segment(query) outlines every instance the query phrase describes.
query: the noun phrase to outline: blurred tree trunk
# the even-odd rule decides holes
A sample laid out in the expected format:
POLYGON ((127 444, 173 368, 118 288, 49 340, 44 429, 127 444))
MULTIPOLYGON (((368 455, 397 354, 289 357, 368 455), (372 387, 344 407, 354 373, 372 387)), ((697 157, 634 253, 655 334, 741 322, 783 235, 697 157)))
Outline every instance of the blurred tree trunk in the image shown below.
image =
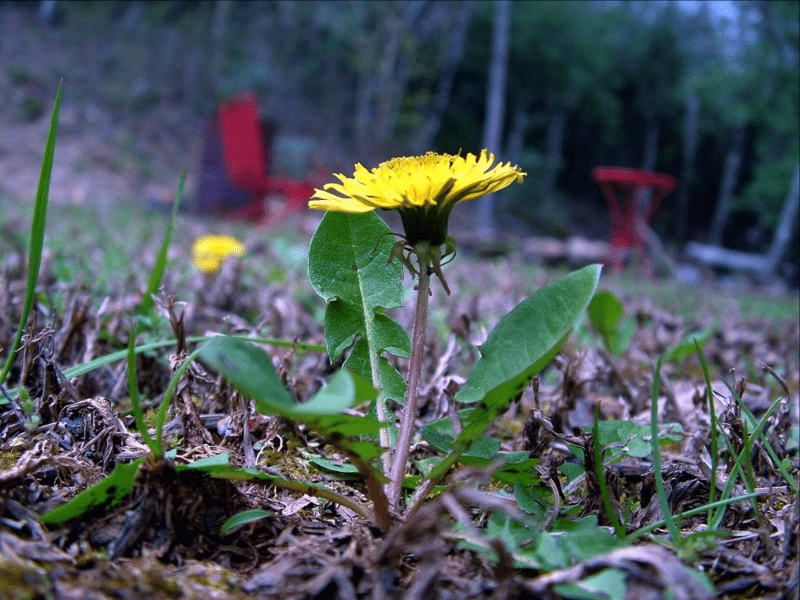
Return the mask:
POLYGON ((580 97, 577 92, 571 92, 566 100, 554 103, 558 108, 550 117, 547 127, 547 154, 545 158, 546 169, 542 186, 542 196, 546 204, 556 201, 556 184, 563 159, 564 143, 564 132, 566 127, 568 112, 574 109, 580 97))
MULTIPOLYGON (((508 60, 511 5, 510 0, 498 0, 495 4, 495 16, 493 38, 492 58, 487 88, 486 111, 483 146, 496 155, 500 153, 506 89, 506 80, 508 60)), ((493 194, 481 198, 478 203, 476 230, 478 237, 487 240, 493 240, 496 236, 495 208, 493 194)))
POLYGON ((660 130, 659 125, 654 115, 647 120, 645 141, 643 153, 642 169, 646 171, 654 171, 657 160, 658 150, 658 141, 660 130))
POLYGON ((391 135, 397 122, 412 68, 416 60, 417 42, 413 31, 431 3, 427 1, 404 3, 402 12, 392 22, 389 39, 385 47, 379 70, 379 86, 380 94, 378 98, 375 121, 375 134, 374 147, 382 148, 391 135), (403 52, 403 40, 411 40, 403 52))
POLYGON ((677 224, 677 235, 679 239, 687 239, 687 220, 689 200, 689 189, 693 176, 698 133, 699 111, 699 99, 695 93, 691 93, 687 98, 684 127, 683 156, 677 202, 678 207, 677 224))
POLYGON ((359 28, 347 33, 356 49, 358 65, 356 73, 355 107, 352 124, 356 153, 362 161, 373 162, 388 151, 394 153, 398 148, 392 142, 398 122, 404 111, 411 111, 415 117, 422 116, 426 120, 420 132, 407 137, 404 149, 421 153, 429 149, 438 130, 452 90, 454 77, 463 57, 470 18, 476 2, 453 3, 425 0, 413 2, 391 2, 347 3, 359 28), (411 80, 423 82, 427 76, 430 87, 437 86, 431 100, 409 105, 404 104, 411 80), (419 56, 423 44, 427 54, 419 56))
POLYGON ((232 6, 232 0, 217 0, 214 4, 212 19, 211 30, 212 47, 211 48, 211 66, 209 77, 211 90, 215 98, 219 95, 221 75, 223 69, 225 52, 224 51, 225 38, 232 6))
POLYGON ((410 77, 416 58, 416 45, 412 45, 407 51, 399 55, 391 85, 382 87, 383 92, 378 105, 375 119, 376 129, 374 147, 383 148, 392 135, 398 120, 410 77))
POLYGON ((399 3, 376 3, 370 4, 378 11, 377 20, 380 24, 362 44, 360 50, 362 64, 354 126, 358 153, 365 159, 371 159, 376 152, 382 152, 395 127, 415 59, 419 40, 415 30, 426 16, 433 3, 426 1, 399 3))
POLYGON ((359 37, 359 59, 360 63, 356 110, 354 116, 354 128, 357 152, 362 160, 372 161, 374 152, 375 98, 380 91, 380 75, 389 62, 389 55, 396 52, 398 46, 396 16, 390 4, 375 5, 376 10, 383 12, 378 20, 379 26, 359 37), (379 57, 379 48, 384 50, 379 57), (373 69, 377 64, 377 72, 373 69))
POLYGON ((550 116, 547 132, 546 157, 546 166, 545 175, 542 184, 542 191, 543 199, 546 205, 555 201, 555 191, 558 174, 562 161, 563 138, 567 116, 567 109, 563 106, 550 116))
POLYGON ((51 25, 55 24, 57 19, 58 9, 57 0, 41 0, 37 15, 40 20, 44 23, 51 25))
POLYGON ((722 241, 722 234, 730 212, 730 203, 739 175, 743 152, 745 128, 740 126, 735 130, 733 143, 727 154, 717 204, 715 208, 709 240, 710 244, 720 246, 722 241))
POLYGON ((434 139, 440 128, 442 119, 451 94, 454 78, 463 57, 466 44, 466 38, 472 13, 476 4, 476 0, 469 0, 460 4, 450 31, 450 38, 447 47, 447 56, 437 83, 434 99, 431 111, 417 135, 416 140, 413 145, 413 154, 421 154, 431 149, 434 139))
POLYGON ((779 224, 765 258, 765 267, 764 272, 765 276, 774 273, 791 240, 793 226, 798 214, 798 209, 800 209, 800 164, 798 164, 779 219, 779 224))
POLYGON ((524 139, 526 134, 532 123, 532 118, 530 113, 528 112, 526 103, 518 103, 514 115, 508 137, 503 159, 514 164, 519 164, 524 146, 524 139))
MULTIPOLYGON (((532 120, 531 115, 527 109, 527 104, 522 102, 518 102, 514 114, 512 121, 511 128, 508 134, 503 159, 504 160, 518 165, 523 151, 525 135, 530 127, 532 120)), ((508 208, 507 197, 502 191, 495 194, 496 209, 500 211, 506 211, 508 208)))
MULTIPOLYGON (((355 140, 357 151, 362 161, 371 158, 370 127, 372 120, 372 100, 377 83, 377 78, 372 75, 369 63, 365 62, 359 73, 358 90, 356 96, 356 110, 354 114, 354 126, 355 140)), ((368 53, 363 50, 359 53, 364 56, 368 53)))
POLYGON ((776 271, 781 258, 785 252, 791 240, 793 227, 800 208, 800 163, 795 170, 791 185, 783 206, 779 220, 779 224, 769 249, 765 255, 755 254, 725 249, 715 245, 708 245, 690 241, 686 248, 686 252, 689 257, 705 265, 717 265, 732 269, 750 271, 762 282, 768 280, 776 271))
MULTIPOLYGON (((654 108, 647 120, 645 142, 643 152, 642 170, 650 172, 654 172, 658 154, 658 141, 660 130, 656 115, 658 110, 654 108)), ((651 204, 653 194, 651 188, 644 188, 638 197, 638 202, 642 213, 647 214, 648 208, 651 204)), ((650 229, 651 237, 656 235, 654 230, 650 229)))

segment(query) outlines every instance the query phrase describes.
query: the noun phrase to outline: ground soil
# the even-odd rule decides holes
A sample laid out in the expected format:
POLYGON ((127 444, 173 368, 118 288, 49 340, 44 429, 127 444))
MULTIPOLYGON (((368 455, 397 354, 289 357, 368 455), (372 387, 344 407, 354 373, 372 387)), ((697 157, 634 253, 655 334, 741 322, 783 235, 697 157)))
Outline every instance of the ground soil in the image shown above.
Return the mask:
MULTIPOLYGON (((510 511, 495 486, 486 487, 474 470, 455 472, 451 481, 478 476, 475 484, 456 486, 383 530, 347 506, 254 481, 218 480, 179 467, 228 452, 231 464, 324 485, 361 504, 369 504, 364 484, 309 465, 309 454, 338 462, 345 457, 304 427, 258 413, 212 373, 197 365, 183 377, 164 434, 178 454, 170 460, 146 459, 131 490, 114 507, 104 503, 59 525, 43 525, 37 518, 108 475, 115 466, 150 454, 131 419, 123 361, 66 380, 59 373, 125 346, 140 292, 110 298, 99 311, 87 286, 70 286, 46 271, 40 288, 45 297, 64 297, 58 309, 39 304, 6 388, 24 383, 32 396, 30 406, 14 401, 0 407, 0 564, 3 598, 402 598, 560 598, 559 584, 575 582, 608 567, 627 574, 629 598, 679 597, 712 598, 685 568, 703 569, 715 583, 718 597, 790 597, 798 583, 798 503, 762 442, 754 443, 751 455, 759 512, 745 501, 732 506, 720 527, 723 537, 703 537, 705 514, 681 521, 682 535, 691 540, 678 554, 664 549, 665 531, 556 572, 515 567, 509 554, 495 560, 460 543, 453 522, 467 515, 485 524, 487 505, 510 511), (220 526, 231 516, 248 509, 268 510, 269 517, 220 534, 220 526)), ((571 340, 542 375, 537 396, 529 388, 488 433, 501 440, 504 451, 528 450, 559 482, 565 494, 553 517, 578 512, 609 524, 598 492, 598 475, 570 482, 556 467, 574 460, 565 443, 591 448, 586 432, 596 405, 602 418, 647 423, 654 359, 686 335, 709 325, 715 315, 676 316, 644 302, 626 302, 626 311, 640 323, 626 354, 614 357, 597 344, 571 340)), ((747 440, 741 410, 721 379, 729 379, 756 418, 778 401, 763 431, 778 459, 797 478, 798 323, 748 320, 728 314, 703 348, 714 375, 717 417, 736 448, 747 440)), ((521 293, 516 264, 463 258, 446 272, 456 300, 447 303, 439 289, 432 306, 440 331, 428 330, 420 422, 447 416, 452 393, 475 358, 474 344, 485 340, 487 321, 482 315, 506 312, 521 293), (479 280, 498 293, 462 294, 479 280)), ((199 274, 185 283, 180 296, 195 299, 172 309, 177 315, 159 338, 219 331, 323 343, 322 329, 290 287, 249 280, 238 263, 228 262, 214 278, 199 274)), ((662 470, 672 511, 678 514, 708 501, 708 407, 700 364, 693 357, 664 364, 658 420, 682 425, 681 442, 664 448, 662 470)), ((625 460, 603 472, 615 502, 628 503, 629 532, 661 518, 649 457, 625 460)), ((333 371, 325 353, 266 347, 288 389, 299 399, 307 398, 333 371)), ((172 346, 136 359, 137 384, 147 404, 154 407, 184 353, 172 346)), ((21 271, 2 275, 2 347, 10 347, 24 287, 21 271)), ((436 454, 427 443, 414 444, 416 460, 436 454)), ((395 315, 403 325, 411 320, 406 307, 395 315)), ((729 464, 720 466, 718 483, 730 476, 729 464)), ((170 315, 170 298, 164 295, 159 304, 170 315)))

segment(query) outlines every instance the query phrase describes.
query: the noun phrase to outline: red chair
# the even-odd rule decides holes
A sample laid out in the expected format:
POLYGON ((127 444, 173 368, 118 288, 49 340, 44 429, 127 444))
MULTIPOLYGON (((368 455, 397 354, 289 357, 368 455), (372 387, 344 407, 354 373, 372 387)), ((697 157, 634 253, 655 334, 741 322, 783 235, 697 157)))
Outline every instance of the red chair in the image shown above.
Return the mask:
POLYGON ((614 269, 620 270, 629 249, 636 249, 641 254, 643 267, 649 271, 649 267, 644 250, 644 236, 647 225, 654 211, 663 199, 677 187, 677 179, 671 175, 620 167, 597 167, 592 172, 592 177, 599 186, 609 207, 611 219, 611 229, 608 253, 606 263, 613 265, 614 269), (644 190, 652 190, 652 196, 647 200, 644 190))
POLYGON ((219 115, 224 157, 227 171, 233 184, 254 194, 258 194, 269 187, 268 168, 269 149, 265 147, 258 112, 258 102, 255 94, 249 93, 230 100, 220 108, 219 115))
POLYGON ((258 101, 255 94, 247 93, 229 100, 219 111, 220 130, 225 166, 229 179, 236 187, 246 191, 251 197, 251 202, 246 206, 235 211, 232 216, 258 221, 263 224, 273 223, 302 209, 315 191, 310 183, 269 176, 271 138, 274 131, 264 131, 259 118, 258 101), (274 202, 273 196, 280 196, 285 202, 274 202), (276 205, 274 210, 269 209, 268 203, 276 205))

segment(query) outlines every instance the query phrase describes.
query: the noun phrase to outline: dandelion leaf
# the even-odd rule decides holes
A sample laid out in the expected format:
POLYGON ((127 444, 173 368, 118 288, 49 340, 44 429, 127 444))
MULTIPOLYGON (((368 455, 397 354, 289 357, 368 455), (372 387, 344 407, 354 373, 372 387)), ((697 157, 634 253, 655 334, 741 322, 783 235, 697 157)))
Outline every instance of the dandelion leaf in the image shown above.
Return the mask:
POLYGON ((410 340, 406 331, 385 314, 384 310, 401 306, 403 301, 402 270, 400 262, 396 260, 387 264, 395 241, 388 227, 378 215, 373 212, 354 214, 327 211, 311 241, 308 272, 310 281, 316 292, 327 301, 324 323, 327 349, 331 360, 335 360, 359 338, 366 342, 366 369, 361 355, 357 356, 348 367, 368 379, 375 380, 370 374, 376 372, 387 397, 398 397, 396 371, 383 365, 383 359, 373 366, 369 355, 378 356, 384 351, 403 358, 410 356, 410 340))

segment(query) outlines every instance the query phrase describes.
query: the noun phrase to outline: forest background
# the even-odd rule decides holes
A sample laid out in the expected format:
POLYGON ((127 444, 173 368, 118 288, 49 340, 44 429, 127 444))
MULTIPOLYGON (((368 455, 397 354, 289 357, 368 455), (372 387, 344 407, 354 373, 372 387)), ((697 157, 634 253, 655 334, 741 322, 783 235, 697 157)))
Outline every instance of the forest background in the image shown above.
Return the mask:
MULTIPOLYGON (((766 252, 779 222, 800 158, 798 28, 800 5, 794 1, 688 2, 327 2, 222 0, 217 2, 0 2, 1 104, 7 125, 1 162, 12 158, 14 132, 31 123, 43 123, 58 79, 65 81, 61 136, 97 140, 86 154, 61 159, 72 172, 105 163, 124 186, 63 191, 73 201, 105 202, 174 194, 180 170, 189 169, 189 197, 197 180, 204 122, 226 97, 248 90, 257 92, 264 117, 277 120, 281 134, 328 172, 350 173, 355 161, 371 167, 392 156, 426 152, 477 152, 484 146, 529 173, 528 184, 494 199, 494 209, 478 214, 479 223, 515 226, 562 237, 572 230, 600 240, 608 234, 603 198, 590 175, 594 166, 626 166, 674 174, 680 186, 656 211, 652 226, 675 255, 691 239, 749 252, 766 252)), ((779 273, 796 287, 798 279, 797 227, 795 218, 779 273)), ((2 192, 14 194, 12 177, 3 177, 2 192)))

